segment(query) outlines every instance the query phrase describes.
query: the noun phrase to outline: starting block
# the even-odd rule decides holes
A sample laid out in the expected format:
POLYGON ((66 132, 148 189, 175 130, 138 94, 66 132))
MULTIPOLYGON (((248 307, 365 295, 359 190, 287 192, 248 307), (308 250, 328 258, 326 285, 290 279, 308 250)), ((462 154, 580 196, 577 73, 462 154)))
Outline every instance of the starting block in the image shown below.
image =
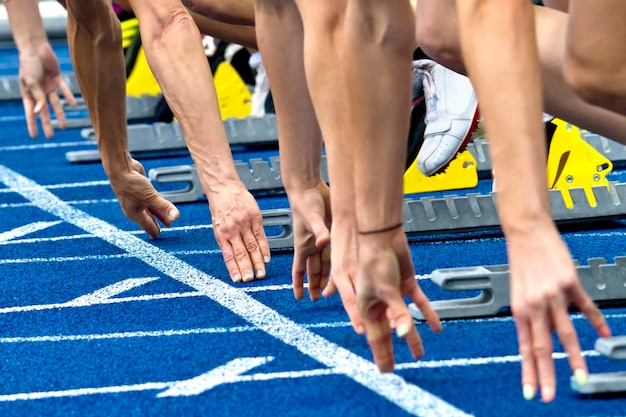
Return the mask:
MULTIPOLYGON (((184 187, 177 190, 160 192, 163 197, 174 203, 194 202, 204 195, 203 189, 195 167, 191 165, 178 166, 154 168, 148 171, 148 176, 154 181, 161 184, 172 183, 184 183, 184 187)), ((284 188, 281 176, 279 157, 272 157, 267 161, 260 158, 252 158, 249 162, 235 161, 235 167, 241 180, 249 191, 270 191, 284 188)), ((321 168, 323 178, 328 180, 326 158, 322 155, 321 168)))
MULTIPOLYGON (((21 94, 19 76, 6 76, 0 78, 0 101, 11 100, 21 100, 21 94)), ((74 95, 80 95, 80 89, 74 73, 65 73, 60 76, 68 86, 74 95)))
POLYGON ((268 235, 268 241, 270 249, 281 249, 293 247, 293 235, 291 210, 285 209, 277 209, 264 212, 263 217, 263 224, 264 228, 278 226, 282 228, 282 232, 277 235, 268 235))
MULTIPOLYGON (((431 304, 441 319, 453 319, 492 316, 506 312, 510 307, 509 280, 509 270, 508 265, 497 265, 466 268, 443 269, 434 271, 431 280, 440 287, 448 291, 477 290, 481 293, 474 297, 436 301, 432 301, 431 304)), ((607 264, 605 258, 592 258, 588 260, 588 265, 576 267, 581 284, 589 296, 599 305, 615 305, 619 303, 626 304, 626 257, 615 257, 615 264, 607 264)), ((423 315, 412 302, 408 307, 415 319, 423 320, 423 315)))
POLYGON ((613 168, 612 162, 582 139, 582 134, 578 128, 558 119, 554 119, 547 124, 548 133, 551 138, 548 156, 547 166, 548 188, 561 190, 565 204, 570 209, 574 204, 568 190, 575 188, 583 188, 591 206, 595 206, 596 202, 592 190, 593 186, 602 185, 609 186, 606 176, 613 168))
MULTIPOLYGON (((126 112, 128 121, 133 121, 151 119, 155 118, 156 109, 161 97, 145 94, 139 97, 128 95, 126 97, 126 112)), ((92 126, 91 120, 88 116, 76 118, 67 117, 67 128, 82 128, 92 126)), ((77 98, 77 107, 71 107, 64 101, 63 106, 65 112, 76 111, 88 111, 85 103, 82 98, 77 98)), ((52 124, 55 129, 59 129, 58 121, 53 119, 52 124)))
MULTIPOLYGON (((613 165, 621 167, 626 166, 626 146, 620 143, 592 133, 587 132, 582 134, 582 139, 591 146, 604 157, 611 161, 613 165)), ((479 174, 491 173, 492 165, 490 157, 488 142, 487 138, 475 138, 468 144, 467 149, 472 155, 476 161, 477 170, 479 174)))
MULTIPOLYGON (((179 151, 188 149, 180 125, 176 122, 169 123, 157 122, 150 124, 134 124, 128 126, 128 145, 130 153, 161 152, 179 151)), ((261 117, 231 118, 223 121, 230 146, 256 146, 270 144, 277 144, 278 136, 275 114, 269 114, 261 117)), ((95 162, 100 160, 100 155, 97 149, 65 153, 67 160, 71 162, 95 162)), ((94 129, 85 129, 81 133, 83 138, 96 142, 94 129)))
POLYGON ((404 194, 410 194, 428 192, 473 188, 477 186, 478 182, 478 175, 476 167, 476 161, 469 151, 466 150, 459 154, 456 158, 452 160, 447 168, 444 172, 431 176, 427 176, 421 173, 418 167, 416 161, 409 166, 404 175, 404 194))
MULTIPOLYGON (((406 233, 416 235, 468 232, 498 229, 500 225, 494 192, 489 194, 470 194, 463 196, 451 195, 439 198, 426 197, 416 200, 405 198, 403 209, 403 226, 406 233)), ((568 190, 573 204, 568 207, 561 191, 557 190, 550 190, 550 194, 552 217, 558 224, 626 218, 626 183, 612 183, 610 187, 604 186, 590 187, 596 205, 591 205, 584 188, 575 188, 568 190)), ((293 248, 293 240, 289 243, 293 248)))
MULTIPOLYGON (((573 375, 570 380, 570 385, 573 390, 581 394, 605 394, 622 392, 626 392, 626 371, 624 372, 601 373, 589 374, 586 384, 581 386, 577 382, 573 375)), ((595 345, 595 350, 606 357, 617 360, 622 360, 626 359, 626 336, 618 336, 620 337, 602 338, 597 339, 595 345)))

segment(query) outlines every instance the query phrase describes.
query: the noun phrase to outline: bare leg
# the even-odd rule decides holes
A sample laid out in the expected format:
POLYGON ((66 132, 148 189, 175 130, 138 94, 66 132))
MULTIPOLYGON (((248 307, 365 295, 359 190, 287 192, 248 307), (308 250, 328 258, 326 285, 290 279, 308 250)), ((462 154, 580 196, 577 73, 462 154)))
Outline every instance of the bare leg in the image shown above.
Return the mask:
POLYGON ((564 71, 567 79, 579 94, 591 103, 599 105, 626 115, 626 63, 623 58, 626 53, 626 28, 624 21, 626 14, 626 2, 618 0, 604 0, 600 2, 588 0, 571 0, 570 17, 567 36, 567 53, 565 61, 564 71))
MULTIPOLYGON (((564 79, 562 70, 565 57, 565 42, 567 26, 567 15, 563 13, 543 7, 535 7, 536 31, 542 73, 544 106, 546 112, 563 119, 580 127, 626 144, 626 117, 606 109, 589 104, 579 97, 564 79)), ((419 23, 417 30, 418 41, 423 50, 434 60, 460 73, 466 73, 460 50, 457 27, 458 20, 453 0, 417 0, 417 12, 419 23)))

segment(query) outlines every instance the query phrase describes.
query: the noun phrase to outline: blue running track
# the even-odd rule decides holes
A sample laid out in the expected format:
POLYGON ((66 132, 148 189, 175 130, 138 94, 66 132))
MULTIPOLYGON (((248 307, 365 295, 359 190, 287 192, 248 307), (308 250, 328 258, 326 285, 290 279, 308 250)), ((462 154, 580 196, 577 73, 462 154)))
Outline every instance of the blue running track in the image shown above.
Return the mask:
MULTIPOLYGON (((273 253, 266 280, 245 284, 231 284, 214 239, 206 201, 179 205, 180 219, 153 241, 123 216, 99 164, 69 164, 64 152, 94 148, 77 130, 57 131, 54 140, 28 138, 20 101, 0 102, 0 357, 0 416, 256 416, 347 416, 626 416, 626 397, 583 397, 569 389, 570 370, 559 343, 555 355, 558 377, 558 398, 552 405, 522 399, 514 322, 508 316, 444 322, 444 333, 435 336, 422 322, 418 325, 428 352, 422 361, 414 362, 402 341, 396 340, 397 373, 383 376, 375 370, 365 339, 352 331, 338 296, 316 302, 294 300, 290 286, 290 268, 293 256, 288 250, 273 253)), ((505 244, 499 232, 440 237, 428 236, 413 239, 411 247, 420 283, 432 300, 448 297, 427 280, 433 269, 506 263, 505 244)), ((620 223, 602 223, 581 229, 569 229, 563 234, 575 257, 583 262, 592 257, 612 258, 626 253, 626 233, 620 223)), ((598 356, 593 349, 595 334, 583 318, 573 315, 592 372, 626 370, 626 365, 598 356)), ((0 48, 0 76, 18 75, 17 53, 12 47, 0 48)), ((192 163, 187 155, 142 159, 145 169, 192 163)), ((614 334, 626 334, 625 310, 617 308, 604 310, 614 334)), ((284 194, 258 197, 262 209, 287 208, 284 194)), ((72 71, 66 44, 55 45, 63 71, 72 71)), ((277 153, 268 150, 235 154, 236 160, 277 153)), ((481 192, 491 189, 489 181, 480 181, 481 192)), ((616 170, 610 179, 620 181, 624 173, 616 170)))

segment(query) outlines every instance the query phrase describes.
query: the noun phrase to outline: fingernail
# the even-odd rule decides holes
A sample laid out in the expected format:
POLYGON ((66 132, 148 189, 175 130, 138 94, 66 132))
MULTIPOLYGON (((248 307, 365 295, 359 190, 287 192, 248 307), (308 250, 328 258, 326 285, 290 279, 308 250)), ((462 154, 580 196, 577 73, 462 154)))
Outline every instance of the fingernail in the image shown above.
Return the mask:
POLYGON ((554 396, 554 387, 550 386, 545 385, 547 386, 542 386, 541 390, 542 396, 542 401, 546 402, 552 400, 554 396))
POLYGON ((39 113, 41 110, 43 106, 43 102, 37 102, 36 107, 35 105, 34 111, 35 113, 39 113))
POLYGON ((258 278, 262 278, 265 277, 266 274, 264 270, 260 269, 258 270, 257 271, 257 276, 258 278))
POLYGON ((171 209, 168 214, 172 220, 176 219, 178 215, 178 211, 175 209, 171 209))
POLYGON ((243 278, 244 282, 248 282, 252 280, 253 278, 252 273, 248 272, 245 272, 243 278))
POLYGON ((528 401, 533 399, 535 396, 535 387, 529 384, 527 384, 523 386, 523 395, 524 399, 528 401))
POLYGON ((575 379, 579 386, 584 386, 587 382, 587 372, 582 369, 579 369, 575 370, 574 375, 575 379))
POLYGON ((365 329, 364 326, 360 325, 358 326, 357 326, 355 330, 357 334, 359 334, 361 335, 365 333, 365 329))
POLYGON ((264 257, 264 261, 265 263, 269 263, 270 261, 270 257, 266 255, 264 257))
POLYGON ((410 329, 408 325, 406 324, 402 324, 398 326, 396 330, 397 336, 403 338, 408 334, 410 329))
POLYGON ((241 280, 241 276, 239 274, 235 274, 233 277, 233 281, 235 282, 239 282, 241 280))

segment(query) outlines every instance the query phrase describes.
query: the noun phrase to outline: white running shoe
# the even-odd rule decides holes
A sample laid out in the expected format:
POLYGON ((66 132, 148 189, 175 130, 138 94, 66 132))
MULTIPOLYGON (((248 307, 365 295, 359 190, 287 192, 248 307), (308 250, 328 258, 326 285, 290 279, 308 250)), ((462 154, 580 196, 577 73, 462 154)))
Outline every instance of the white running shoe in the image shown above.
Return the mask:
POLYGON ((418 167, 423 174, 428 176, 433 175, 444 170, 457 154, 465 148, 478 124, 478 103, 472 86, 468 78, 453 71, 429 59, 421 59, 413 62, 413 66, 422 74, 426 104, 426 128, 424 136, 424 142, 417 157, 418 167))

